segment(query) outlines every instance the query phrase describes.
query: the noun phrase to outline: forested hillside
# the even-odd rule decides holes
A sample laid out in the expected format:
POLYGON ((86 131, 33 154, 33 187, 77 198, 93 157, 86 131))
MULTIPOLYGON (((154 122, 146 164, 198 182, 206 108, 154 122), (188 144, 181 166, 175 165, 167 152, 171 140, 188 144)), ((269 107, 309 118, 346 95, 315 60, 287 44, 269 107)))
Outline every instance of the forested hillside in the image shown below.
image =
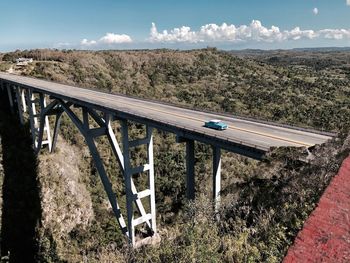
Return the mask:
MULTIPOLYGON (((0 71, 15 67, 13 61, 19 57, 33 57, 35 62, 17 73, 38 78, 111 92, 159 100, 194 108, 225 112, 311 128, 339 132, 339 138, 312 150, 314 158, 308 164, 300 161, 305 155, 305 149, 282 148, 272 150, 262 163, 229 153, 223 154, 223 203, 220 213, 221 220, 217 221, 210 202, 211 190, 211 148, 196 142, 196 187, 198 194, 195 202, 189 204, 185 199, 185 172, 184 145, 175 143, 175 135, 155 131, 155 161, 157 216, 162 242, 156 247, 147 246, 135 251, 129 250, 113 216, 88 150, 81 136, 65 116, 63 120, 58 150, 52 155, 43 150, 38 159, 38 168, 33 170, 31 183, 38 182, 37 193, 40 197, 40 210, 37 215, 38 224, 35 229, 35 258, 43 262, 280 262, 295 236, 342 161, 349 154, 350 144, 348 136, 350 117, 350 53, 343 51, 339 52, 301 53, 278 51, 272 54, 251 52, 238 54, 210 49, 187 51, 161 50, 147 51, 73 51, 43 50, 19 51, 0 55, 0 71)), ((117 195, 123 198, 125 194, 119 167, 105 141, 101 140, 97 143, 101 151, 117 195)), ((9 251, 19 252, 21 232, 10 238, 1 232, 1 253, 5 261, 9 251)), ((11 178, 11 165, 15 149, 2 147, 2 154, 8 161, 0 171, 1 178, 11 178)), ((0 138, 8 138, 4 123, 8 123, 7 113, 0 114, 0 138)), ((10 205, 5 208, 5 221, 9 222, 18 217, 10 205)), ((141 158, 143 153, 135 152, 135 158, 141 158)), ((15 135, 26 142, 25 135, 15 135)), ((138 183, 142 183, 143 178, 137 178, 138 183)))
POLYGON ((227 52, 221 52, 214 49, 186 51, 159 50, 153 51, 102 51, 98 52, 78 51, 33 51, 9 53, 3 55, 2 61, 13 61, 17 56, 32 57, 38 61, 30 68, 26 70, 25 75, 71 84, 101 89, 107 91, 126 94, 155 99, 186 105, 193 107, 244 115, 327 130, 337 130, 341 128, 343 123, 350 120, 350 110, 348 106, 350 102, 350 52, 310 52, 284 51, 268 53, 263 52, 258 56, 244 56, 240 58, 227 52))

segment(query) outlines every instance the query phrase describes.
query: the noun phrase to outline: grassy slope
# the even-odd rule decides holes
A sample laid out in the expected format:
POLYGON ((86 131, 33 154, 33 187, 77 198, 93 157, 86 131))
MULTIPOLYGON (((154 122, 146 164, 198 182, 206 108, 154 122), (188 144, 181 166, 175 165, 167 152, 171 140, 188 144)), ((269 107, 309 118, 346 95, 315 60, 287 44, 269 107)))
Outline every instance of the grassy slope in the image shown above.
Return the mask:
MULTIPOLYGON (((60 151, 50 156, 43 156, 40 161, 45 165, 62 159, 66 155, 76 151, 81 163, 68 162, 66 169, 44 169, 41 173, 42 198, 43 212, 61 214, 64 223, 56 224, 53 217, 44 216, 45 223, 39 232, 41 245, 40 255, 43 261, 88 261, 129 260, 150 262, 189 261, 251 261, 279 261, 292 241, 295 234, 312 208, 346 153, 346 147, 341 151, 342 139, 316 151, 317 157, 313 163, 305 166, 298 161, 300 153, 286 149, 273 153, 274 161, 259 163, 231 154, 225 154, 223 164, 223 179, 224 205, 220 215, 224 219, 219 223, 213 221, 213 214, 205 197, 210 196, 210 149, 202 144, 196 145, 196 161, 197 187, 200 197, 195 204, 186 204, 184 197, 184 146, 174 144, 174 136, 157 132, 155 139, 158 220, 163 241, 161 248, 146 248, 134 254, 122 248, 123 240, 112 216, 100 183, 83 140, 77 133, 68 120, 63 119, 62 136, 69 144, 62 142, 60 151), (72 184, 85 189, 77 192, 90 193, 84 202, 76 201, 84 197, 68 189, 72 184), (89 207, 90 201, 94 213, 84 218, 77 211, 85 206, 89 207), (44 185, 55 186, 56 191, 51 206, 47 202, 49 188, 44 185), (77 170, 81 175, 73 178, 69 173, 77 170)), ((339 130, 349 121, 349 73, 344 66, 344 61, 337 64, 331 63, 321 70, 306 63, 274 64, 266 60, 241 58, 210 49, 185 52, 161 50, 155 51, 96 52, 58 51, 32 51, 21 54, 5 54, 3 59, 9 60, 17 56, 28 56, 41 59, 24 74, 55 81, 143 97, 158 99, 179 104, 218 111, 224 111, 310 127, 339 130)), ((99 145, 119 197, 124 195, 122 181, 118 166, 105 142, 101 141, 99 145)), ((141 159, 143 152, 135 152, 136 159, 141 159)))

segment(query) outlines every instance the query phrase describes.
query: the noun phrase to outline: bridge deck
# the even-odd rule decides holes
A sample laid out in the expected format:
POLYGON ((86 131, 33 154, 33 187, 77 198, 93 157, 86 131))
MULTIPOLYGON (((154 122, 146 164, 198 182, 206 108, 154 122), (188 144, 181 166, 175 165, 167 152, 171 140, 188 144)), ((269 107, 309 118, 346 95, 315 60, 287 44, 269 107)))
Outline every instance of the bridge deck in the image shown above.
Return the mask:
POLYGON ((9 74, 0 73, 0 80, 26 88, 31 88, 62 99, 69 100, 81 105, 93 106, 95 108, 114 112, 118 116, 150 124, 158 128, 175 133, 183 137, 209 143, 216 146, 252 157, 257 157, 267 151, 272 147, 285 146, 310 147, 316 144, 321 144, 331 138, 331 134, 324 134, 313 131, 301 130, 291 127, 287 127, 256 121, 242 119, 232 116, 197 111, 141 99, 132 98, 120 95, 115 95, 88 89, 70 86, 47 81, 9 74), (218 131, 203 127, 205 121, 218 118, 228 124, 228 129, 224 131, 218 131))

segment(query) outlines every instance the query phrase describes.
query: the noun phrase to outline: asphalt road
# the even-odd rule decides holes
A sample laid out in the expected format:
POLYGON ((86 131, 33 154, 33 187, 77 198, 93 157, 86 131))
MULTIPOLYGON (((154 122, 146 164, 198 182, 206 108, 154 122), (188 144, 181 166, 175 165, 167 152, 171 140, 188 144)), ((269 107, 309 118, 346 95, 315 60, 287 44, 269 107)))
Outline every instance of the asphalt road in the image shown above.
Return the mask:
POLYGON ((190 131, 195 131, 204 135, 211 136, 266 151, 271 147, 285 146, 306 147, 310 147, 316 144, 321 144, 330 139, 331 136, 312 131, 307 131, 289 127, 282 127, 277 125, 264 123, 257 121, 245 120, 220 114, 216 114, 181 108, 151 101, 110 94, 92 90, 65 85, 55 83, 47 81, 20 76, 0 73, 0 78, 6 81, 15 82, 22 86, 28 86, 45 91, 51 94, 55 94, 79 101, 83 101, 95 105, 99 105, 106 108, 146 118, 177 127, 181 127, 190 131), (218 119, 223 121, 228 125, 228 129, 223 131, 219 131, 203 127, 205 120, 218 119))

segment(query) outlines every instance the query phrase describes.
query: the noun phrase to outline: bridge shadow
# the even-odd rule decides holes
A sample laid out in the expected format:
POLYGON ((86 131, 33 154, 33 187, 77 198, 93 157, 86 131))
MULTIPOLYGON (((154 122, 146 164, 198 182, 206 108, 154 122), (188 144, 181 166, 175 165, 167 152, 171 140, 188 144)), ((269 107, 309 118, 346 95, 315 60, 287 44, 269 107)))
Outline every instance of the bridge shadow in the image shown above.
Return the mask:
POLYGON ((38 245, 36 235, 36 230, 40 223, 41 215, 40 192, 38 180, 37 165, 37 159, 32 147, 32 141, 29 133, 29 129, 28 125, 22 126, 16 117, 10 113, 7 98, 7 94, 0 94, 0 134, 3 158, 2 162, 4 173, 2 189, 2 202, 0 249, 2 258, 1 262, 36 262, 36 256, 38 252, 38 245))

